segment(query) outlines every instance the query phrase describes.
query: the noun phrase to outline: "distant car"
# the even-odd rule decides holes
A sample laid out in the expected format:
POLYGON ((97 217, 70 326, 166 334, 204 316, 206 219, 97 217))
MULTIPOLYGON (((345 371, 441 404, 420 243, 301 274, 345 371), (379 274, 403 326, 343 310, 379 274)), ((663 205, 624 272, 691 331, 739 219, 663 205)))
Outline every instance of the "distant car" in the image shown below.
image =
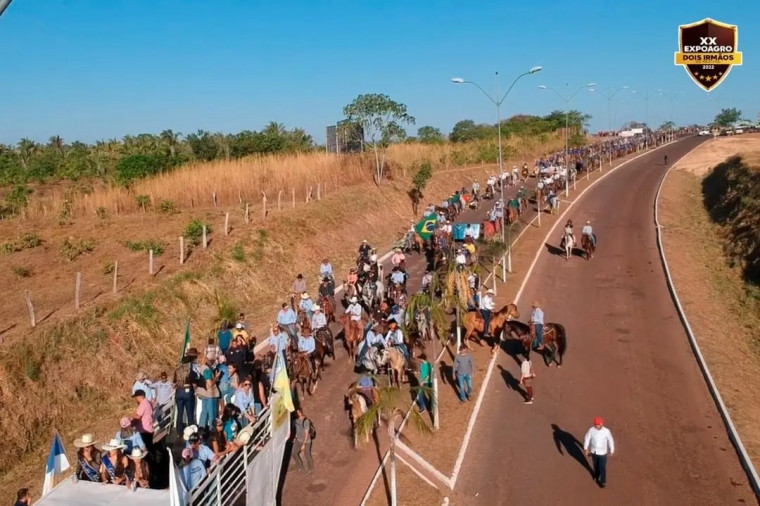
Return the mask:
POLYGON ((700 136, 707 136, 711 135, 711 132, 708 130, 702 130, 697 134, 700 136))
POLYGON ((743 134, 744 132, 744 130, 740 128, 734 131, 735 134, 743 134))

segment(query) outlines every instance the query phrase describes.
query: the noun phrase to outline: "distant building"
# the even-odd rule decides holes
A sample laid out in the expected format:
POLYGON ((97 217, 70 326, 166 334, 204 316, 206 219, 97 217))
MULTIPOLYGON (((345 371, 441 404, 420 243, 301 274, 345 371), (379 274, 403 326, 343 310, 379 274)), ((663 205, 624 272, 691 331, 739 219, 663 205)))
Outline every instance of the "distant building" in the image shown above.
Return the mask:
POLYGON ((328 126, 326 130, 326 148, 329 153, 354 153, 363 151, 364 138, 363 131, 360 125, 352 124, 339 124, 334 126, 328 126))

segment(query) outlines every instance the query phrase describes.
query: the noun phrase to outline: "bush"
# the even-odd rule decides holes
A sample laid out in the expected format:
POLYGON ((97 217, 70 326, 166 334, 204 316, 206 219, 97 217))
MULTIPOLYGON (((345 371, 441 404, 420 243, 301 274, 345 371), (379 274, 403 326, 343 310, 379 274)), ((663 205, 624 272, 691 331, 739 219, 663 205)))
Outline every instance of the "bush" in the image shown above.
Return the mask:
POLYGON ((165 157, 158 155, 135 154, 126 156, 119 161, 116 167, 116 171, 115 178, 118 183, 124 186, 129 186, 132 181, 160 173, 165 168, 169 165, 165 157))
POLYGON ((35 234, 28 233, 14 240, 6 241, 0 244, 0 252, 7 253, 19 252, 20 251, 37 247, 42 243, 41 239, 35 234))
POLYGON ((32 273, 29 269, 22 267, 18 266, 12 268, 13 273, 22 278, 27 278, 31 277, 32 273))
POLYGON ((138 195, 136 198, 136 202, 137 206, 141 208, 144 212, 149 206, 150 208, 151 201, 150 196, 146 195, 138 195))
POLYGON ((194 246, 201 244, 203 233, 204 224, 209 235, 212 229, 210 225, 201 221, 202 220, 195 219, 188 224, 184 229, 183 236, 189 239, 190 244, 194 246))
POLYGON ((8 206, 13 214, 17 214, 22 209, 26 207, 28 202, 28 197, 33 191, 33 190, 24 185, 16 185, 5 197, 8 206))
POLYGON ((95 241, 93 240, 78 239, 73 237, 68 237, 63 243, 60 249, 61 255, 70 262, 85 253, 93 251, 95 247, 95 241))
POLYGON ((174 201, 168 200, 164 200, 162 199, 159 204, 159 209, 161 213, 166 214, 174 214, 178 212, 178 209, 174 201))
POLYGON ((245 252, 243 247, 241 243, 236 243, 232 249, 232 258, 236 261, 241 263, 245 261, 245 252))
POLYGON ((141 241, 127 241, 123 243, 125 247, 134 252, 141 251, 148 251, 153 250, 155 256, 160 256, 164 251, 166 246, 165 242, 153 239, 141 241))
POLYGON ((103 265, 103 273, 104 275, 108 275, 113 273, 115 267, 113 262, 108 262, 103 265))
POLYGON ((108 218, 108 212, 106 208, 101 206, 96 209, 96 215, 99 219, 104 220, 108 218))
POLYGON ((413 182, 414 187, 421 191, 424 190, 428 182, 432 176, 432 167, 430 163, 426 161, 421 164, 413 177, 412 184, 413 182))

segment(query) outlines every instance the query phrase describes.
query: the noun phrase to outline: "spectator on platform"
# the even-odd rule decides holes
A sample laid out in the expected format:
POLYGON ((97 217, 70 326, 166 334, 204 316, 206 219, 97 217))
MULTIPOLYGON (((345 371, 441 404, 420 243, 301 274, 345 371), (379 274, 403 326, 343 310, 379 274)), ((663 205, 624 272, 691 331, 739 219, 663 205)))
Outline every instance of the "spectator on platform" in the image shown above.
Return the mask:
POLYGON ((230 324, 227 319, 223 319, 221 323, 219 331, 217 333, 217 341, 222 353, 226 353, 231 344, 232 340, 232 332, 230 329, 230 324))
POLYGON ((150 471, 148 463, 145 458, 147 454, 139 448, 134 448, 131 452, 127 452, 126 483, 127 487, 129 487, 134 483, 135 488, 149 488, 150 478, 150 471))
POLYGON ((139 432, 148 450, 152 449, 153 445, 153 435, 154 425, 153 408, 145 396, 145 392, 141 390, 137 390, 133 395, 137 406, 136 416, 132 418, 135 429, 139 432))
POLYGON ((116 432, 115 437, 123 442, 126 446, 125 453, 130 454, 134 448, 140 448, 144 453, 147 449, 140 433, 134 429, 133 420, 127 416, 120 419, 120 430, 116 432))
MULTIPOLYGON (((124 485, 127 479, 126 475, 127 459, 122 452, 126 446, 117 439, 112 439, 107 443, 102 445, 101 450, 106 453, 101 458, 100 474, 102 482, 119 485, 124 485)), ((142 401, 148 403, 142 394, 142 401)))
POLYGON ((198 485, 205 477, 207 473, 205 467, 201 461, 194 457, 194 453, 192 449, 186 447, 182 452, 182 464, 180 472, 186 488, 189 492, 198 485))
POLYGON ((95 447, 96 441, 92 434, 83 434, 81 438, 76 439, 73 446, 78 447, 75 471, 76 479, 84 481, 101 482, 100 469, 102 461, 100 450, 95 447))

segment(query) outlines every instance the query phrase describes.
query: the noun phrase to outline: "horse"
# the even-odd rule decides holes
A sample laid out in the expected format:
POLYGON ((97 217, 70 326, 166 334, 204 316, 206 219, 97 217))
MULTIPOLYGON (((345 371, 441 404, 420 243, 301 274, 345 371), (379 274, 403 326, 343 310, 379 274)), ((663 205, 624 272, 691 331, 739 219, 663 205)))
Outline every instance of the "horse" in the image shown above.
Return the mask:
POLYGON ((574 240, 572 234, 565 234, 561 241, 561 248, 564 249, 566 256, 566 261, 571 257, 573 249, 575 245, 574 240))
POLYGON ((416 217, 418 211, 418 207, 419 203, 424 197, 420 189, 415 187, 408 191, 408 195, 410 198, 412 206, 413 213, 416 217))
MULTIPOLYGON (((345 397, 345 401, 347 406, 352 427, 353 441, 354 449, 358 448, 358 441, 357 422, 368 410, 369 406, 368 401, 370 396, 372 404, 379 402, 379 390, 375 387, 368 388, 369 392, 365 393, 355 382, 349 385, 348 391, 345 397)), ((365 433, 365 443, 369 443, 369 434, 365 433)), ((375 426, 380 425, 380 417, 378 411, 378 417, 375 426)))
POLYGON ((375 307, 376 297, 377 288, 375 283, 368 281, 363 285, 362 290, 362 300, 366 309, 368 313, 375 307))
MULTIPOLYGON (((545 353, 541 352, 544 361, 548 366, 553 362, 557 363, 558 367, 562 367, 563 357, 567 350, 567 336, 565 327, 562 324, 549 322, 544 325, 543 337, 545 348, 549 352, 548 357, 545 353)), ((502 338, 511 338, 513 334, 521 342, 523 350, 523 355, 527 356, 531 349, 533 341, 535 340, 535 329, 532 323, 528 324, 515 320, 506 321, 503 331, 502 338)))
POLYGON ((321 298, 320 302, 323 313, 325 315, 327 323, 334 322, 336 321, 335 316, 335 306, 333 302, 333 298, 326 296, 321 298))
POLYGON ((301 386, 302 397, 305 397, 307 392, 311 395, 313 392, 313 383, 314 379, 312 370, 308 362, 309 359, 303 354, 297 352, 292 354, 290 360, 288 361, 289 369, 289 375, 296 387, 301 386))
POLYGON ((524 166, 521 171, 521 176, 523 181, 524 180, 528 179, 529 175, 529 170, 527 166, 524 166))
MULTIPOLYGON (((416 324, 418 337, 422 343, 431 341, 433 331, 431 322, 428 322, 427 316, 425 310, 419 310, 414 318, 416 324)), ((424 349, 424 343, 420 347, 424 349)))
POLYGON ((345 342, 348 348, 349 354, 349 362, 353 364, 357 349, 357 344, 363 337, 363 331, 366 321, 363 317, 360 321, 354 321, 349 318, 349 315, 344 313, 340 318, 339 322, 344 328, 343 333, 345 342))
POLYGON ((595 251, 595 247, 590 237, 586 234, 582 234, 581 241, 581 245, 584 252, 584 257, 588 260, 592 257, 595 251))
MULTIPOLYGON (((325 350, 324 356, 331 356, 334 361, 336 359, 334 342, 334 337, 332 332, 328 326, 316 330, 314 334, 317 350, 321 345, 325 350)), ((322 360, 322 366, 324 369, 324 360, 322 360)))
MULTIPOLYGON (((519 318, 519 313, 515 304, 511 303, 504 306, 499 310, 493 313, 489 325, 489 334, 496 335, 497 330, 501 330, 505 323, 511 319, 519 318)), ((466 333, 463 342, 467 343, 471 336, 476 332, 482 335, 484 332, 484 321, 482 315, 477 311, 472 311, 465 314, 463 319, 463 323, 466 329, 466 333)), ((492 347, 492 352, 495 352, 496 348, 495 343, 492 347)), ((482 346, 480 338, 476 341, 482 346)))
POLYGON ((406 375, 407 363, 406 358, 402 352, 396 347, 386 347, 381 354, 381 364, 389 368, 390 378, 390 385, 393 386, 394 378, 398 389, 402 382, 406 382, 406 375))
POLYGON ((550 214, 556 214, 559 212, 560 206, 560 197, 555 194, 550 200, 549 205, 550 203, 550 214))
POLYGON ((512 224, 516 222, 518 218, 518 212, 516 208, 509 206, 507 208, 506 220, 507 224, 512 224))

